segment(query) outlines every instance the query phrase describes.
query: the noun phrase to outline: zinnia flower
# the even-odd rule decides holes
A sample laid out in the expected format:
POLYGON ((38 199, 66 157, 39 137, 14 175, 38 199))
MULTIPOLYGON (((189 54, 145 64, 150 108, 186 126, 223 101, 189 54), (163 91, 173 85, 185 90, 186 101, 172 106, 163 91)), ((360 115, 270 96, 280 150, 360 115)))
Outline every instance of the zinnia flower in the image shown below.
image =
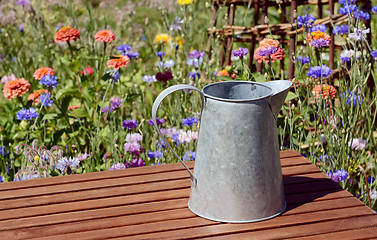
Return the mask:
POLYGON ((20 78, 13 81, 8 82, 4 85, 3 92, 4 96, 9 100, 10 100, 16 97, 20 97, 28 91, 30 90, 30 83, 26 80, 24 78, 20 78))
POLYGON ((48 67, 41 67, 43 68, 39 68, 34 72, 33 77, 37 80, 41 80, 42 78, 43 77, 47 75, 55 75, 55 73, 53 69, 48 67))
POLYGON ((322 98, 324 99, 333 98, 336 96, 337 92, 337 90, 333 86, 325 84, 321 84, 323 85, 316 85, 312 91, 312 94, 317 98, 322 98))
POLYGON ((308 33, 308 37, 307 40, 310 45, 314 47, 320 48, 324 47, 328 47, 331 41, 330 36, 327 34, 320 31, 316 31, 314 32, 308 33))
POLYGON ((54 41, 56 42, 71 41, 75 41, 80 38, 80 33, 77 29, 73 28, 70 26, 66 26, 61 28, 55 33, 54 37, 54 41))
POLYGON ((104 31, 100 31, 95 34, 95 41, 99 41, 103 43, 110 43, 115 40, 115 35, 112 31, 108 30, 102 30, 104 31))
POLYGON ((126 56, 120 55, 116 55, 118 56, 114 56, 114 58, 108 60, 107 63, 107 67, 110 68, 114 68, 115 70, 119 70, 119 68, 124 67, 126 67, 130 61, 128 57, 126 56))
POLYGON ((171 37, 167 34, 159 34, 155 36, 155 41, 160 44, 164 44, 168 42, 168 40, 169 42, 171 37))
POLYGON ((38 105, 38 104, 40 100, 40 96, 44 93, 48 93, 48 90, 46 89, 40 89, 42 90, 38 90, 32 91, 34 92, 30 94, 27 99, 29 101, 34 101, 34 103, 32 104, 38 105))

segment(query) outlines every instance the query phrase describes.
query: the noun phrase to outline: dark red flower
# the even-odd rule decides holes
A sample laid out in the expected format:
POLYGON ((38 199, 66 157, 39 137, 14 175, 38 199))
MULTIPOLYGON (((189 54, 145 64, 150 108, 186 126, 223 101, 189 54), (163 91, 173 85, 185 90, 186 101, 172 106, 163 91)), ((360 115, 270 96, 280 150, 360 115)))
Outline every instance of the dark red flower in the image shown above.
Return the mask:
POLYGON ((170 80, 173 79, 173 76, 171 72, 170 71, 166 71, 164 72, 160 72, 156 74, 156 77, 157 81, 165 83, 170 80))

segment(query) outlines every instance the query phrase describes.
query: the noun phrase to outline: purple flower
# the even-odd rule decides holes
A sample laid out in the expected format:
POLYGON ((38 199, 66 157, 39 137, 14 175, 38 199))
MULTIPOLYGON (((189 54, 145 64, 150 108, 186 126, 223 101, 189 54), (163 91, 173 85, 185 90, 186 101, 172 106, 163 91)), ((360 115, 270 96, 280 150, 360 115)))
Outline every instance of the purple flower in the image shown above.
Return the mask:
POLYGON ((120 46, 116 48, 116 50, 122 52, 122 55, 126 55, 126 51, 127 52, 131 50, 131 46, 128 44, 124 44, 126 45, 120 44, 122 45, 118 45, 120 46))
POLYGON ((357 5, 353 5, 355 4, 351 5, 347 5, 340 7, 340 9, 338 11, 340 14, 345 15, 351 14, 357 11, 358 11, 358 9, 357 5))
POLYGON ((349 38, 350 38, 356 41, 363 40, 361 41, 366 41, 365 37, 368 32, 369 34, 370 30, 369 28, 365 30, 358 28, 354 28, 352 33, 349 34, 349 38))
POLYGON ((193 117, 189 117, 189 118, 182 119, 182 124, 187 126, 191 126, 195 123, 198 123, 198 119, 193 117))
POLYGON ((307 75, 307 76, 315 78, 323 77, 327 77, 331 75, 332 74, 332 70, 327 66, 325 64, 321 66, 310 67, 308 72, 307 75))
POLYGON ((121 107, 122 103, 122 100, 118 97, 114 97, 110 99, 110 106, 105 106, 107 107, 102 108, 102 112, 105 113, 109 112, 110 113, 116 110, 121 107))
POLYGON ((337 35, 344 35, 348 34, 349 30, 349 26, 347 25, 341 25, 339 26, 335 26, 334 30, 333 28, 333 33, 337 35))
POLYGON ((339 0, 338 2, 343 5, 349 5, 354 2, 356 2, 356 0, 339 0))
POLYGON ((243 48, 241 46, 238 50, 236 49, 232 51, 234 57, 241 57, 241 58, 249 53, 249 50, 247 48, 243 48))
POLYGON ((318 39, 314 39, 309 43, 314 47, 319 48, 328 47, 330 43, 330 40, 324 39, 325 38, 322 38, 318 39))
MULTIPOLYGON (((161 125, 162 124, 165 122, 165 119, 161 118, 163 119, 160 119, 156 117, 156 121, 157 125, 161 125)), ((154 124, 152 118, 147 121, 149 125, 154 126, 154 124)))
POLYGON ((111 71, 110 78, 113 82, 115 84, 120 78, 120 74, 118 70, 114 69, 113 70, 109 70, 111 71))
POLYGON ((112 164, 109 169, 110 170, 116 170, 125 169, 126 168, 125 164, 121 163, 115 163, 117 164, 112 164))
POLYGON ((355 19, 366 20, 370 19, 370 14, 366 12, 359 10, 361 11, 355 12, 354 13, 354 17, 355 19))
POLYGON ((128 51, 125 55, 129 57, 130 59, 134 58, 138 58, 140 54, 138 52, 128 51))
POLYGON ((180 25, 184 23, 184 20, 182 20, 178 17, 175 17, 175 18, 172 25, 170 26, 170 30, 173 31, 173 30, 176 31, 181 30, 181 26, 180 25))
POLYGON ((4 177, 0 175, 0 183, 3 183, 4 181, 4 177))
POLYGON ((321 161, 323 161, 328 162, 329 158, 330 157, 326 154, 322 155, 319 157, 320 162, 321 161))
POLYGON ((122 123, 122 125, 124 128, 129 130, 136 129, 138 125, 138 121, 135 119, 132 119, 128 120, 124 120, 122 123))
POLYGON ((57 78, 56 76, 52 75, 46 75, 41 78, 40 83, 41 85, 45 85, 49 88, 51 88, 51 87, 55 89, 56 87, 54 86, 58 85, 57 78))
POLYGON ((4 76, 1 78, 1 82, 4 84, 8 82, 13 81, 17 79, 15 75, 12 73, 12 74, 8 76, 4 76))
POLYGON ((59 161, 58 159, 58 164, 56 165, 56 169, 60 170, 61 172, 65 172, 65 170, 68 174, 71 173, 72 169, 76 169, 80 163, 80 161, 76 158, 69 157, 69 159, 66 157, 62 157, 59 161))
POLYGON ((52 106, 53 100, 49 97, 52 96, 48 93, 43 93, 40 98, 40 101, 41 105, 46 107, 47 106, 52 106))
POLYGON ((377 13, 377 6, 373 6, 371 9, 371 12, 376 13, 377 13))
POLYGON ((162 82, 165 84, 166 83, 170 80, 173 79, 173 76, 171 72, 169 71, 164 71, 166 72, 161 72, 157 73, 155 77, 156 77, 157 81, 162 82))
POLYGON ((198 78, 199 79, 201 75, 200 76, 200 72, 195 72, 197 73, 193 72, 189 72, 188 75, 188 77, 193 79, 194 81, 196 78, 197 76, 198 78))
POLYGON ((196 154, 196 152, 194 151, 188 150, 190 151, 186 151, 184 154, 183 159, 185 161, 191 161, 195 160, 196 154))
POLYGON ((175 62, 171 59, 168 60, 167 59, 163 65, 164 68, 172 68, 174 66, 175 62))
POLYGON ((310 62, 310 57, 306 56, 302 57, 303 56, 297 56, 296 58, 296 62, 298 62, 302 64, 306 64, 310 62))
POLYGON ((277 51, 277 47, 273 46, 269 47, 259 50, 258 53, 259 56, 268 56, 275 53, 277 51))
POLYGON ((84 154, 80 154, 82 153, 78 154, 77 158, 79 161, 83 161, 89 157, 90 157, 87 153, 86 151, 84 154))
POLYGON ((340 170, 336 170, 333 172, 331 171, 326 174, 330 177, 331 177, 334 182, 340 182, 346 180, 349 175, 348 176, 348 172, 342 169, 340 170))
POLYGON ((360 150, 367 149, 368 147, 367 141, 365 139, 359 138, 354 138, 356 139, 352 139, 348 144, 352 149, 356 150, 360 150))
POLYGON ((157 81, 157 80, 155 75, 150 76, 148 75, 144 75, 141 79, 142 81, 150 84, 157 81))
POLYGON ((128 152, 135 152, 140 150, 141 148, 140 144, 137 142, 126 142, 124 145, 124 150, 128 152))
POLYGON ((17 120, 21 121, 24 120, 30 120, 34 119, 38 117, 38 113, 36 109, 32 107, 31 107, 28 109, 24 108, 18 111, 16 115, 17 119, 17 120))
POLYGON ((363 101, 362 97, 359 95, 355 93, 357 92, 353 91, 350 91, 349 95, 348 93, 342 93, 339 95, 341 98, 345 97, 349 98, 347 100, 347 104, 350 106, 354 106, 361 105, 363 101))
POLYGON ((318 24, 314 26, 308 30, 309 33, 317 31, 320 31, 324 33, 328 30, 327 29, 326 25, 322 24, 318 24))
POLYGON ((161 58, 166 55, 165 52, 161 51, 159 52, 157 52, 157 56, 160 58, 161 58))
POLYGON ((24 31, 24 26, 25 25, 21 24, 19 26, 19 31, 22 32, 24 31))
POLYGON ((196 59, 200 59, 198 58, 204 57, 205 52, 197 51, 199 50, 194 50, 189 53, 189 58, 196 59))
POLYGON ((141 134, 139 133, 128 133, 125 138, 126 142, 138 142, 142 141, 143 138, 141 134))
POLYGON ((145 166, 145 162, 140 158, 136 159, 138 158, 136 158, 132 160, 128 163, 126 163, 128 168, 133 167, 140 167, 145 166))
POLYGON ((0 146, 0 156, 3 156, 4 157, 8 155, 9 153, 9 151, 5 151, 5 146, 0 146))
POLYGON ((297 18, 296 23, 297 23, 297 27, 299 28, 303 27, 308 28, 312 27, 312 23, 314 23, 316 19, 314 19, 316 18, 310 15, 306 15, 302 16, 299 15, 297 18))
POLYGON ((374 59, 377 58, 377 51, 373 51, 372 50, 371 55, 374 59))
POLYGON ((29 5, 30 3, 30 1, 26 0, 17 0, 17 4, 21 6, 29 5))
POLYGON ((148 155, 149 158, 154 159, 158 159, 163 157, 163 153, 160 151, 148 151, 147 155, 148 155))

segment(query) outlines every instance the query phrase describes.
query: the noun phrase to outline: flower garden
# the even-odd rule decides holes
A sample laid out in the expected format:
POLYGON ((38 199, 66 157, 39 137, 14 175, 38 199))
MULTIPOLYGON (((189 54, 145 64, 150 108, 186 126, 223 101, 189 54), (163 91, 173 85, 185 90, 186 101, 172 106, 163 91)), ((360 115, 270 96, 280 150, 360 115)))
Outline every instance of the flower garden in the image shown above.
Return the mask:
MULTIPOLYGON (((377 210, 377 125, 376 121, 377 99, 374 61, 377 56, 377 41, 367 41, 369 34, 376 34, 377 2, 373 1, 369 12, 357 0, 339 0, 335 5, 335 12, 349 17, 346 24, 317 24, 311 6, 299 6, 294 21, 298 45, 291 58, 287 49, 271 32, 260 41, 254 52, 249 52, 247 42, 233 43, 231 65, 222 67, 219 62, 223 40, 206 32, 214 24, 209 16, 214 5, 210 2, 185 0, 171 1, 98 1, 13 0, 0 2, 0 74, 2 95, 0 99, 0 182, 25 180, 55 176, 140 167, 177 162, 174 155, 159 138, 151 120, 151 110, 155 97, 167 87, 179 84, 188 84, 201 89, 207 84, 220 81, 238 80, 262 82, 288 78, 286 71, 279 72, 279 62, 295 62, 293 86, 277 119, 278 135, 281 149, 295 149, 343 187, 373 209, 377 210), (329 63, 330 25, 335 37, 335 66, 331 68, 329 63), (262 63, 263 73, 256 72, 255 66, 248 67, 248 58, 253 58, 255 63, 262 63), (371 18, 371 26, 367 28, 365 22, 371 18)), ((165 137, 186 162, 194 160, 200 122, 200 96, 192 91, 176 92, 165 100, 158 113, 157 123, 165 137)), ((246 8, 234 18, 237 23, 245 25, 254 10, 246 8)), ((267 25, 278 24, 281 12, 277 11, 268 15, 267 25)), ((226 13, 219 13, 217 25, 226 24, 226 13)))

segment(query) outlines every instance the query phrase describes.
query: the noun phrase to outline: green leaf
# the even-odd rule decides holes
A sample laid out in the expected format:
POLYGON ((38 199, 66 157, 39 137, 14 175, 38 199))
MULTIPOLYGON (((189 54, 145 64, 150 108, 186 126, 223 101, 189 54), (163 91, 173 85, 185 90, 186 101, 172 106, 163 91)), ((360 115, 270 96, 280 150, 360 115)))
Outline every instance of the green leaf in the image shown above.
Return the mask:
POLYGON ((253 72, 255 73, 251 73, 251 76, 252 80, 253 80, 260 83, 265 82, 266 82, 266 79, 264 75, 258 72, 253 72))
POLYGON ((142 96, 142 94, 131 94, 127 95, 127 97, 125 101, 128 102, 132 102, 136 100, 137 98, 142 96))
POLYGON ((53 120, 58 118, 58 114, 54 113, 48 113, 50 114, 45 114, 42 120, 53 120))
POLYGON ((66 96, 77 97, 75 98, 81 99, 82 97, 81 93, 76 89, 63 89, 59 91, 58 91, 56 95, 56 99, 58 100, 62 97, 66 96))
POLYGON ((88 112, 80 108, 77 109, 76 108, 73 112, 73 115, 78 118, 90 118, 90 115, 89 117, 88 112))
POLYGON ((286 101, 287 101, 297 98, 297 95, 296 94, 292 92, 288 92, 288 94, 285 100, 286 101))
POLYGON ((77 60, 74 61, 70 63, 69 64, 69 68, 74 72, 78 72, 81 68, 81 63, 77 60))
POLYGON ((61 107, 64 115, 65 113, 66 115, 67 110, 71 100, 72 100, 72 97, 69 95, 67 95, 63 98, 61 107))

